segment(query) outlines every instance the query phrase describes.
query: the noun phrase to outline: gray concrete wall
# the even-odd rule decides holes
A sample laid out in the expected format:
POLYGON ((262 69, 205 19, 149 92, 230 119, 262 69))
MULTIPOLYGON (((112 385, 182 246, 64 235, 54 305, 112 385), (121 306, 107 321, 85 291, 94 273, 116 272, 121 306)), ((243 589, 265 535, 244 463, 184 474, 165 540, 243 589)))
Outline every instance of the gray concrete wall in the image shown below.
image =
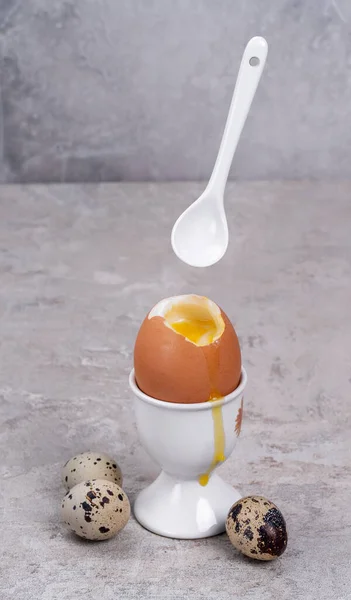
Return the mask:
POLYGON ((350 177, 351 123, 351 0, 11 0, 0 0, 2 123, 0 180, 5 181, 57 181, 205 179, 209 176, 220 141, 243 47, 250 37, 259 34, 266 37, 270 46, 268 62, 233 165, 232 176, 244 179, 350 177))

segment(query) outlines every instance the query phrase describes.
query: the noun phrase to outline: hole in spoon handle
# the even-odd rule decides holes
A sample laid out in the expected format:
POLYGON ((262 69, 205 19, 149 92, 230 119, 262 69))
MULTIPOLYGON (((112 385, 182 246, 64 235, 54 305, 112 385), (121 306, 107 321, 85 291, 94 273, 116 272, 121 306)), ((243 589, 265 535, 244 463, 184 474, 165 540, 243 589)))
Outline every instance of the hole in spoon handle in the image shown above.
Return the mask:
POLYGON ((258 57, 254 56, 250 58, 249 62, 250 66, 252 66, 254 67, 259 65, 260 63, 260 59, 258 57))

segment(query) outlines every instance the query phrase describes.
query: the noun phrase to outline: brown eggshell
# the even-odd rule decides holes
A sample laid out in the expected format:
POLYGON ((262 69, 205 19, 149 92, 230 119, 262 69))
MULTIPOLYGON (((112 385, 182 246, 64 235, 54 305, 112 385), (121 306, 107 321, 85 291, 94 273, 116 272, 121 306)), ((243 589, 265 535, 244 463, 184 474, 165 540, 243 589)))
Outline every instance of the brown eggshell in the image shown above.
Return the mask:
POLYGON ((215 392, 219 396, 224 396, 234 391, 240 382, 241 372, 241 353, 238 339, 234 328, 225 313, 221 311, 225 326, 224 330, 220 338, 207 346, 198 347, 165 325, 163 317, 157 316, 150 318, 146 317, 140 328, 136 341, 134 351, 134 363, 136 383, 145 394, 160 400, 177 403, 197 403, 209 401, 211 393, 215 392))

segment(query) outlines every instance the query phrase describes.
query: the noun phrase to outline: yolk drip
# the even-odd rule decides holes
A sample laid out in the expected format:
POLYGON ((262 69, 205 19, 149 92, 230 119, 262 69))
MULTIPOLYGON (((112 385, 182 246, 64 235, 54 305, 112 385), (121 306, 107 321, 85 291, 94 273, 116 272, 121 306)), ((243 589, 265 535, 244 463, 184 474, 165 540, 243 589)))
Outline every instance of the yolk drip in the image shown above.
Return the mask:
MULTIPOLYGON (((223 423, 222 406, 212 406, 212 415, 214 427, 214 454, 213 459, 209 468, 207 471, 199 476, 199 482, 202 486, 206 486, 212 472, 218 464, 225 461, 225 436, 223 423)), ((209 401, 215 401, 221 399, 220 395, 212 391, 209 401)))
MULTIPOLYGON (((199 483, 204 486, 208 483, 211 474, 217 465, 225 461, 225 435, 223 423, 222 406, 212 406, 212 414, 214 430, 214 454, 211 464, 206 472, 199 477, 199 483)), ((211 353, 206 353, 207 370, 210 384, 210 394, 209 401, 212 402, 222 399, 222 394, 217 390, 217 385, 219 370, 219 345, 214 342, 211 353)))
MULTIPOLYGON (((218 375, 219 361, 217 344, 213 343, 218 333, 217 325, 213 319, 201 315, 202 318, 198 318, 193 314, 188 318, 184 315, 173 315, 176 317, 171 324, 172 329, 200 347, 204 350, 204 345, 213 344, 211 351, 204 355, 207 364, 207 368, 211 391, 208 401, 215 401, 221 399, 221 395, 216 389, 216 383, 218 375)), ((213 406, 212 412, 214 431, 214 453, 212 461, 207 471, 199 476, 198 482, 203 486, 206 486, 212 472, 218 464, 224 462, 225 458, 225 436, 223 424, 222 406, 213 406)))

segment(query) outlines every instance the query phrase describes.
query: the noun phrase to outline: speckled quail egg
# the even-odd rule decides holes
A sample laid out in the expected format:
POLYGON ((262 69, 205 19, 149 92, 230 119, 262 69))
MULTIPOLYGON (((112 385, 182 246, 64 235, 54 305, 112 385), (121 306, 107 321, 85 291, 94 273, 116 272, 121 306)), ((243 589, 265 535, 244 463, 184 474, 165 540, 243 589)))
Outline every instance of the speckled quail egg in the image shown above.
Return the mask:
POLYGON ((75 456, 68 461, 64 466, 62 470, 62 481, 64 486, 68 490, 82 481, 93 479, 105 479, 113 482, 120 486, 123 484, 121 469, 115 460, 109 456, 105 454, 94 452, 86 452, 75 456))
POLYGON ((68 491, 63 499, 61 506, 61 516, 63 521, 68 528, 79 536, 86 539, 99 541, 108 539, 112 537, 118 532, 126 526, 130 516, 130 504, 127 495, 117 484, 101 479, 83 481, 72 488, 68 491))
POLYGON ((230 540, 234 547, 243 554, 251 558, 264 561, 272 560, 283 554, 286 548, 288 539, 286 525, 284 518, 277 506, 265 498, 260 496, 250 496, 238 500, 230 509, 226 522, 226 529, 230 540))

